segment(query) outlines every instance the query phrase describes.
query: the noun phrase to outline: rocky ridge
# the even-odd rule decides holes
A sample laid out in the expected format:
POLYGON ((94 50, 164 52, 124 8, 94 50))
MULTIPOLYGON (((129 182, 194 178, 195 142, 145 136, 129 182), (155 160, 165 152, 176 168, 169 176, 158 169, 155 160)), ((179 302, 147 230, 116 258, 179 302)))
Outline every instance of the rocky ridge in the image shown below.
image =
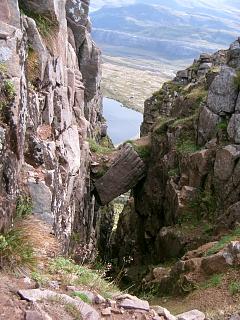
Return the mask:
POLYGON ((91 255, 96 241, 96 229, 93 221, 97 220, 98 214, 94 207, 95 199, 91 194, 90 171, 91 159, 88 138, 101 139, 102 132, 102 97, 99 89, 101 76, 101 53, 91 38, 91 26, 88 18, 89 1, 46 1, 41 4, 37 1, 3 1, 0 5, 0 73, 1 81, 0 112, 0 194, 1 202, 0 231, 5 230, 12 222, 17 200, 31 197, 33 204, 33 212, 46 220, 53 225, 55 234, 62 239, 66 251, 69 249, 71 234, 78 231, 81 236, 80 243, 91 255))
POLYGON ((228 255, 227 245, 234 246, 229 240, 239 240, 238 230, 239 216, 239 139, 238 135, 239 95, 240 40, 238 39, 226 50, 221 50, 212 55, 202 54, 188 69, 179 71, 174 80, 164 84, 161 89, 145 102, 144 120, 141 130, 142 136, 149 135, 151 140, 151 153, 146 177, 132 190, 132 197, 121 215, 113 242, 113 257, 117 259, 118 263, 128 268, 139 265, 157 265, 181 258, 187 252, 192 250, 201 251, 201 246, 209 243, 202 253, 189 259, 183 258, 170 268, 153 269, 142 285, 146 288, 153 280, 159 287, 155 292, 160 295, 167 291, 183 292, 185 288, 193 289, 200 279, 194 279, 195 269, 203 268, 207 274, 225 270, 224 260, 228 255), (207 253, 211 246, 210 242, 218 242, 224 234, 231 235, 222 248, 217 247, 215 252, 207 253), (217 268, 214 272, 206 269, 217 268), (187 278, 190 272, 192 277, 187 278))

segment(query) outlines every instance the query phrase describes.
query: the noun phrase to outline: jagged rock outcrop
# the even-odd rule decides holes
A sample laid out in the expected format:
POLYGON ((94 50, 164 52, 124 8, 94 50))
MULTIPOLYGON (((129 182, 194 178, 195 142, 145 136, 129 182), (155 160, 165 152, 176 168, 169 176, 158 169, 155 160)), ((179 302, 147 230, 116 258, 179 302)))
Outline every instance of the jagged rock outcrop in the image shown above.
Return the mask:
POLYGON ((186 251, 195 249, 207 242, 218 239, 218 232, 234 227, 239 220, 237 210, 239 202, 240 179, 239 170, 240 159, 239 150, 239 74, 240 38, 226 50, 222 50, 212 55, 203 54, 188 69, 178 72, 174 80, 166 83, 145 103, 144 120, 141 130, 143 136, 149 134, 151 141, 151 154, 146 178, 137 185, 133 192, 133 197, 120 217, 118 226, 113 243, 113 257, 118 259, 120 264, 126 264, 126 258, 133 264, 139 264, 160 263, 170 259, 181 257, 186 251))
POLYGON ((101 102, 102 98, 99 89, 101 74, 100 53, 91 39, 88 15, 89 1, 74 0, 60 1, 48 0, 40 3, 34 0, 19 1, 15 0, 5 1, 0 2, 0 75, 1 79, 0 112, 0 196, 1 200, 0 229, 3 230, 11 223, 17 198, 21 195, 29 192, 33 202, 33 212, 53 223, 55 232, 63 241, 67 250, 72 233, 78 233, 80 250, 87 250, 90 256, 95 244, 98 215, 94 208, 95 198, 91 195, 90 168, 90 154, 87 140, 89 137, 99 139, 101 134, 101 102))

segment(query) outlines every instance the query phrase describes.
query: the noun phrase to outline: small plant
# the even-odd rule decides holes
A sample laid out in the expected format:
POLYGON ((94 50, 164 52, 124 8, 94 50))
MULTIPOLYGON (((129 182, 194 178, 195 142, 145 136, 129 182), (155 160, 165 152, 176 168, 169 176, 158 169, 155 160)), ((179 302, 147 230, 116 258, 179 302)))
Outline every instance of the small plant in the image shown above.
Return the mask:
POLYGON ((93 139, 89 139, 89 141, 88 139, 89 145, 91 152, 98 154, 106 154, 111 152, 113 150, 110 148, 102 146, 99 144, 93 139))
POLYGON ((50 269, 50 273, 54 274, 58 273, 59 274, 67 279, 69 275, 69 277, 71 284, 86 285, 90 286, 98 291, 104 296, 108 295, 110 293, 114 292, 118 292, 117 287, 113 283, 107 282, 103 277, 103 273, 102 275, 84 266, 75 264, 72 260, 63 257, 59 257, 52 261, 49 268, 50 269), (71 280, 73 275, 75 276, 73 281, 71 280))
POLYGON ((194 210, 195 213, 199 220, 202 218, 205 218, 211 221, 215 220, 215 214, 218 207, 218 204, 216 196, 214 190, 203 190, 199 189, 195 197, 191 200, 189 204, 189 208, 194 210))
POLYGON ((25 4, 24 1, 25 0, 20 0, 19 2, 19 6, 22 14, 23 14, 34 19, 37 25, 39 31, 42 36, 46 38, 47 37, 56 29, 57 25, 57 21, 54 20, 54 19, 47 17, 28 9, 25 4))
POLYGON ((179 168, 172 168, 174 169, 170 169, 168 172, 168 176, 170 177, 174 177, 179 176, 180 172, 179 168))
POLYGON ((8 79, 4 81, 4 90, 6 94, 8 97, 8 98, 12 99, 15 95, 16 92, 15 89, 13 82, 10 80, 8 79))
POLYGON ((28 216, 32 214, 32 202, 30 197, 21 195, 22 196, 19 196, 17 200, 16 211, 16 217, 18 218, 22 218, 28 216))
POLYGON ((6 267, 12 269, 23 266, 31 268, 36 264, 36 260, 32 246, 22 230, 15 228, 17 229, 12 229, 6 233, 0 235, 0 268, 6 267))
POLYGON ((217 287, 222 284, 223 275, 221 274, 216 274, 214 275, 204 283, 199 287, 201 287, 205 289, 210 288, 217 287))
POLYGON ((1 62, 0 65, 0 73, 5 74, 7 71, 7 67, 5 63, 1 62))
POLYGON ((229 291, 231 295, 235 295, 240 293, 240 282, 231 282, 229 285, 229 291))
POLYGON ((36 271, 35 271, 31 273, 31 278, 40 286, 42 286, 46 284, 48 280, 49 279, 45 276, 36 271))
POLYGON ((236 240, 240 238, 240 228, 237 228, 229 234, 222 237, 212 248, 207 251, 206 255, 212 255, 218 252, 223 249, 226 245, 232 241, 236 240))
POLYGON ((186 138, 183 137, 179 139, 178 140, 176 144, 176 151, 181 154, 185 155, 193 153, 199 150, 199 148, 194 140, 190 137, 186 137, 186 138))
POLYGON ((83 320, 83 319, 80 312, 76 306, 74 304, 70 303, 66 303, 65 306, 65 311, 71 316, 72 316, 74 320, 83 320))
POLYGON ((80 298, 83 302, 90 304, 92 303, 92 302, 87 295, 83 293, 78 291, 74 291, 72 294, 72 296, 80 298))
POLYGON ((236 76, 234 78, 234 84, 237 90, 240 90, 240 71, 239 69, 236 73, 236 76))

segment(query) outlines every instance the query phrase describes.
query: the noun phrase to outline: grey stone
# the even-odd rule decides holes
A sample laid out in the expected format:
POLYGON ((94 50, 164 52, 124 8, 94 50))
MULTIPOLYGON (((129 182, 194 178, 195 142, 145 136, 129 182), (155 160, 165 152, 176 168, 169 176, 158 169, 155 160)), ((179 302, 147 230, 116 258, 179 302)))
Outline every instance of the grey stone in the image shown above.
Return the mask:
POLYGON ((118 306, 123 308, 126 309, 133 309, 149 311, 150 310, 149 303, 146 301, 138 299, 137 298, 133 300, 127 298, 122 300, 118 303, 118 306))
POLYGON ((220 116, 214 113, 205 106, 206 107, 203 107, 200 113, 198 124, 198 142, 199 144, 203 144, 207 142, 209 140, 215 137, 216 133, 216 127, 220 120, 220 116))
POLYGON ((75 299, 65 294, 56 293, 56 292, 49 290, 32 289, 28 290, 19 290, 18 292, 21 297, 26 300, 32 302, 41 301, 39 300, 53 298, 60 299, 65 302, 73 304, 79 311, 81 315, 85 318, 89 320, 100 320, 100 316, 96 310, 86 303, 85 303, 79 299, 75 299))
POLYGON ((234 79, 236 75, 236 73, 234 69, 227 67, 222 67, 220 74, 216 76, 211 85, 209 91, 208 95, 207 104, 209 109, 216 114, 221 115, 227 114, 229 113, 233 113, 235 109, 235 106, 238 94, 238 91, 234 83, 234 79))
POLYGON ((235 166, 235 162, 239 157, 240 159, 240 149, 233 145, 229 145, 221 149, 217 150, 216 157, 214 165, 214 176, 219 180, 224 181, 228 180, 231 176, 233 172, 235 166))
POLYGON ((206 318, 205 319, 205 314, 202 312, 197 310, 194 310, 187 312, 176 316, 177 320, 205 320, 206 318))
POLYGON ((240 315, 236 314, 237 315, 232 315, 229 320, 240 320, 240 315))
POLYGON ((154 306, 154 309, 157 313, 159 316, 165 316, 163 317, 167 320, 176 320, 176 317, 171 314, 167 309, 160 306, 156 306, 155 308, 154 306))
POLYGON ((41 181, 36 182, 32 180, 28 182, 28 185, 33 205, 33 213, 41 219, 47 222, 48 224, 53 225, 54 219, 51 208, 52 198, 52 194, 49 188, 41 181))
POLYGON ((237 114, 233 114, 230 119, 227 130, 229 137, 236 143, 240 143, 240 115, 238 112, 237 114))

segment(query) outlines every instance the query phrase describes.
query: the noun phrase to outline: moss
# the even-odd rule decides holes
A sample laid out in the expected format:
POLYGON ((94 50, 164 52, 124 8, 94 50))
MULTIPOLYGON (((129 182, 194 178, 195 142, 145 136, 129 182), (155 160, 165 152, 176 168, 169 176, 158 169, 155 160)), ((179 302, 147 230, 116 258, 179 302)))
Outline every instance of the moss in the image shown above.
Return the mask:
POLYGON ((153 132, 159 135, 166 133, 167 130, 169 125, 174 121, 174 118, 166 117, 162 116, 157 119, 156 124, 154 128, 153 132))
POLYGON ((184 135, 177 140, 176 145, 176 151, 181 154, 184 155, 190 154, 195 152, 199 150, 200 149, 198 145, 196 144, 195 137, 190 135, 184 135))
POLYGON ((185 126, 192 127, 194 123, 194 122, 197 118, 198 114, 193 114, 193 115, 175 120, 171 125, 172 128, 175 128, 179 126, 185 126))

